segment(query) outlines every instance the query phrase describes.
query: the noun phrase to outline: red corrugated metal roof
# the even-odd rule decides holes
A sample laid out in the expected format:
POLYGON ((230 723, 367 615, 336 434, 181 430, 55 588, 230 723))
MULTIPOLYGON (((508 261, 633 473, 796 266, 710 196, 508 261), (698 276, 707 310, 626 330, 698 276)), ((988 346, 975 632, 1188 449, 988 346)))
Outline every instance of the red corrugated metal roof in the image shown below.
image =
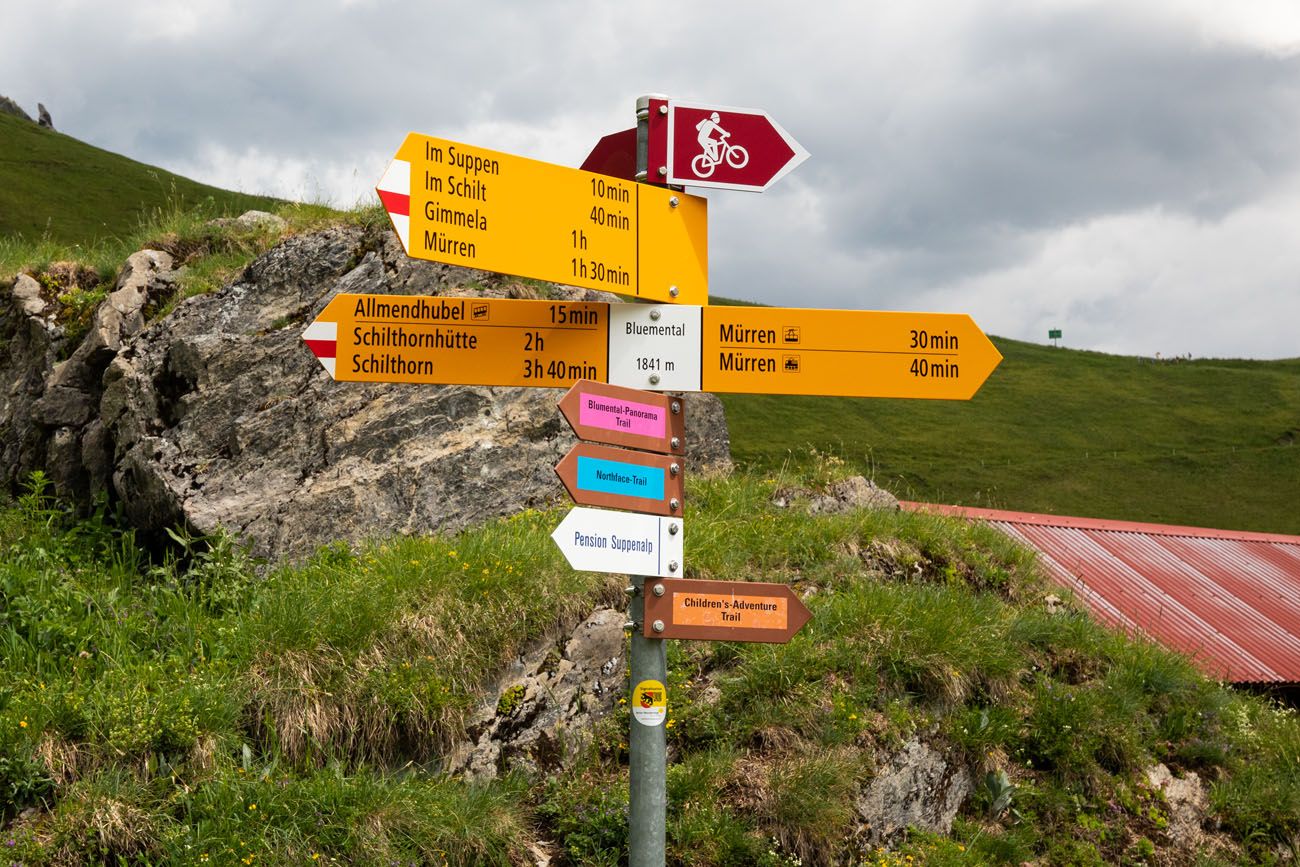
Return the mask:
POLYGON ((1142 633, 1190 656, 1211 676, 1238 683, 1300 683, 1300 537, 914 503, 904 503, 905 508, 984 520, 1038 551, 1051 576, 1077 594, 1099 619, 1119 628, 1142 633))

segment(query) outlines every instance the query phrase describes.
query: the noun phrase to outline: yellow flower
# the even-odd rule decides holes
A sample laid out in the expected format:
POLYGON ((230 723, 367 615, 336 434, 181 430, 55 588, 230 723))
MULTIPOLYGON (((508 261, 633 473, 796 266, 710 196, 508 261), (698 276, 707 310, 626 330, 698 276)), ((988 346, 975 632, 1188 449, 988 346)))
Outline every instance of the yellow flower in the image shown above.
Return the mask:
POLYGON ((448 552, 448 556, 451 558, 457 558, 458 555, 456 550, 452 550, 448 552))
POLYGON ((312 861, 313 860, 319 860, 320 856, 320 854, 316 852, 313 852, 311 856, 312 861))
POLYGON ((257 810, 257 804, 255 803, 251 803, 248 808, 251 812, 257 810))
POLYGON ((19 722, 19 726, 22 728, 27 728, 28 726, 28 722, 25 718, 19 722))
POLYGON ((849 716, 849 720, 855 720, 857 719, 857 715, 855 714, 850 714, 849 716))
POLYGON ((957 847, 960 852, 964 852, 966 851, 966 847, 959 843, 957 847))

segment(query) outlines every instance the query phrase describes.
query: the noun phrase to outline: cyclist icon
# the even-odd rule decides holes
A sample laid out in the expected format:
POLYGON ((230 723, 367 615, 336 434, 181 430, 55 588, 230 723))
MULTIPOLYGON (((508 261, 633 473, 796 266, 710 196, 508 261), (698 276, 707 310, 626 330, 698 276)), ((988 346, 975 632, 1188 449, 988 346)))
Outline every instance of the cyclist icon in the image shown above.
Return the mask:
POLYGON ((702 119, 696 126, 698 142, 704 151, 691 159, 691 169, 697 177, 707 178, 712 175, 716 166, 725 161, 732 168, 741 169, 748 163, 749 155, 746 149, 741 146, 731 144, 726 140, 732 135, 719 125, 720 115, 714 110, 709 118, 702 119), (712 137, 716 130, 718 138, 712 137))

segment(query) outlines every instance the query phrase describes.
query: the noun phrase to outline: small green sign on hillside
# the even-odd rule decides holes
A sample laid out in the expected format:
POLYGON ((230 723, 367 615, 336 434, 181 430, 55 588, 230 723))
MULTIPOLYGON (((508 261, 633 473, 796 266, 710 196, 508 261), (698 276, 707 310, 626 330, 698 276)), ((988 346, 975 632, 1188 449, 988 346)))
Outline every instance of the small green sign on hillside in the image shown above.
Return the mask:
POLYGON ((1058 339, 1062 337, 1062 331, 1059 329, 1049 329, 1049 339, 1058 339))

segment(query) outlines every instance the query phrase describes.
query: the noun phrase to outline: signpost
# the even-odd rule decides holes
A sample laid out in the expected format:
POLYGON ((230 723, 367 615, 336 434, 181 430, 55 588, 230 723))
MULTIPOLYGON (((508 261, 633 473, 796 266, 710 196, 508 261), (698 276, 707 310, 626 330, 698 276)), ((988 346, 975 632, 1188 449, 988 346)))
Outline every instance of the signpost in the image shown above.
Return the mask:
POLYGON ((685 449, 684 415, 680 400, 647 391, 586 380, 574 384, 557 405, 579 439, 662 453, 683 454, 685 449))
POLYGON ((302 335, 308 345, 336 381, 514 386, 567 386, 580 379, 603 379, 607 365, 608 304, 507 299, 342 294, 335 296, 302 335))
POLYGON ((673 184, 762 192, 801 163, 809 154, 765 112, 646 96, 637 100, 638 127, 604 137, 579 170, 414 133, 407 136, 376 189, 408 256, 606 291, 660 304, 537 301, 443 296, 337 295, 308 326, 302 338, 335 381, 570 388, 558 406, 581 441, 555 468, 576 505, 551 535, 568 561, 577 570, 628 573, 632 630, 628 664, 634 698, 629 743, 629 864, 633 867, 661 866, 665 861, 667 672, 663 638, 787 643, 811 617, 798 596, 783 584, 684 579, 683 493, 684 409, 681 399, 646 390, 969 400, 1002 358, 968 315, 707 306, 707 201, 666 187, 673 184))
MULTIPOLYGON (((537 301, 533 300, 343 294, 336 296, 302 335, 334 379, 342 381, 566 387, 584 379, 634 389, 744 393, 965 400, 971 398, 1002 359, 999 352, 968 316, 961 314, 820 310, 816 309, 537 301)), ((664 450, 644 444, 651 424, 647 409, 623 405, 621 422, 610 420, 617 402, 603 402, 612 408, 603 422, 593 420, 585 427, 625 423, 626 438, 592 437, 604 443, 664 450)))
POLYGON ((808 152, 774 120, 765 111, 670 100, 651 100, 649 117, 648 182, 762 192, 808 158, 808 152))
POLYGON ((523 276, 665 302, 707 303, 707 201, 698 197, 411 132, 406 138, 376 189, 409 256, 427 260, 523 276))
POLYGON ((617 572, 662 577, 672 577, 682 574, 683 550, 683 519, 626 512, 600 510, 578 506, 573 508, 551 535, 572 567, 580 571, 617 572))
POLYGON ((972 397, 1003 357, 967 315, 955 314, 711 306, 703 310, 703 356, 701 389, 709 392, 856 396, 862 397, 966 400, 972 397))
POLYGON ((684 579, 673 579, 646 583, 644 633, 645 637, 777 643, 787 643, 812 615, 794 592, 784 584, 684 579))
POLYGON ((628 180, 636 180, 636 127, 618 132, 607 134, 599 140, 580 167, 583 171, 588 171, 628 180))
POLYGON ((557 473, 573 500, 578 504, 630 510, 661 515, 681 515, 683 499, 683 477, 679 459, 671 456, 632 451, 587 443, 577 443, 555 468, 557 473))

